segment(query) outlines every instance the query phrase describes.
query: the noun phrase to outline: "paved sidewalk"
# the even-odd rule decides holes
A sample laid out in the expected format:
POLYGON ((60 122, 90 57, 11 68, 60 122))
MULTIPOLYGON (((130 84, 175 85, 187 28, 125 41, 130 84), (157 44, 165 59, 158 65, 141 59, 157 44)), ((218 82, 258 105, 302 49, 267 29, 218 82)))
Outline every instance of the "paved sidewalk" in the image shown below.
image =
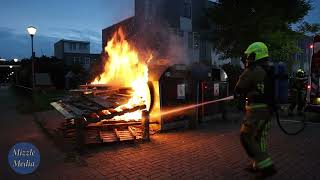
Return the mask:
POLYGON ((34 121, 34 116, 31 114, 20 114, 17 110, 23 103, 23 99, 16 96, 11 90, 7 88, 8 89, 0 89, 0 154, 0 178, 5 180, 10 179, 22 179, 30 177, 30 179, 36 175, 22 176, 14 173, 12 169, 10 168, 7 160, 9 151, 15 143, 22 142, 30 142, 34 144, 39 150, 41 155, 41 160, 39 168, 36 170, 40 172, 46 171, 52 167, 62 165, 64 156, 54 145, 52 141, 47 137, 34 121))
MULTIPOLYGON (((243 171, 243 167, 250 161, 239 144, 239 123, 207 123, 195 130, 188 130, 172 131, 167 133, 157 134, 151 137, 151 142, 140 144, 117 144, 91 147, 85 155, 81 156, 77 162, 67 162, 63 153, 57 149, 34 122, 32 116, 19 114, 15 110, 14 97, 5 91, 0 91, 0 96, 5 102, 0 107, 4 110, 1 114, 1 150, 0 179, 78 179, 195 179, 254 179, 253 175, 243 171), (41 162, 39 168, 32 174, 23 176, 15 174, 7 165, 7 153, 11 146, 18 141, 28 141, 33 143, 39 148, 41 155, 41 162)), ((320 131, 320 124, 310 124, 299 136, 288 136, 282 133, 276 125, 272 128, 270 137, 271 155, 280 172, 271 179, 320 179, 320 145, 319 141, 320 131)), ((47 115, 53 118, 60 118, 59 113, 48 112, 47 115)))
MULTIPOLYGON (((249 162, 249 160, 240 145, 238 134, 238 124, 220 124, 210 123, 202 125, 199 129, 195 130, 178 131, 160 134, 153 136, 151 142, 142 144, 128 144, 94 147, 89 149, 89 153, 80 158, 86 163, 66 163, 58 164, 54 167, 36 172, 33 177, 44 179, 149 179, 250 179, 254 179, 253 175, 243 171, 243 167, 249 162)), ((297 136, 289 136, 285 135, 275 126, 272 130, 270 139, 271 153, 275 163, 279 170, 278 174, 269 179, 320 179, 320 144, 318 140, 320 133, 320 124, 312 124, 301 134, 297 136)))

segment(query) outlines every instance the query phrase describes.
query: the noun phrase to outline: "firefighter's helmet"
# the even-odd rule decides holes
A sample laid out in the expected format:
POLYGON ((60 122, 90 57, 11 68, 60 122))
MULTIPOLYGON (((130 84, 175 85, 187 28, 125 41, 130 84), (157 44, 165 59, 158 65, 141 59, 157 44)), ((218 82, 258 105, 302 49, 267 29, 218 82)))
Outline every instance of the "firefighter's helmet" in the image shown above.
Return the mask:
POLYGON ((303 78, 305 75, 305 73, 303 69, 298 69, 296 73, 296 76, 299 78, 303 78))
POLYGON ((262 42, 255 42, 250 45, 249 46, 244 53, 247 57, 247 60, 252 60, 250 61, 255 62, 262 59, 266 57, 269 57, 268 49, 266 45, 262 42))

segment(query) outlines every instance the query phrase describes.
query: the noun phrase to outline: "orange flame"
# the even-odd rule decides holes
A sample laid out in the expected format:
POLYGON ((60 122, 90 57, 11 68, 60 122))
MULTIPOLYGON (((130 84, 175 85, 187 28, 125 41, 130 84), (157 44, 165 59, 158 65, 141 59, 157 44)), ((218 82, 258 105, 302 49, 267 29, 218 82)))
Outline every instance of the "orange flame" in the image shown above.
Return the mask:
MULTIPOLYGON (((127 87, 131 87, 133 91, 133 94, 130 100, 125 104, 114 109, 117 111, 121 111, 121 108, 125 107, 128 108, 132 108, 139 105, 146 105, 148 110, 150 105, 150 94, 148 86, 148 68, 146 63, 139 60, 138 54, 136 50, 131 46, 125 38, 124 33, 120 27, 114 34, 111 40, 107 44, 105 50, 108 54, 108 58, 104 67, 104 72, 97 77, 95 79, 91 84, 107 84, 113 86, 127 87)), ((128 113, 114 118, 112 119, 133 120, 137 120, 142 118, 142 111, 140 109, 138 112, 128 113)), ((153 57, 151 56, 147 61, 148 61, 153 57)))

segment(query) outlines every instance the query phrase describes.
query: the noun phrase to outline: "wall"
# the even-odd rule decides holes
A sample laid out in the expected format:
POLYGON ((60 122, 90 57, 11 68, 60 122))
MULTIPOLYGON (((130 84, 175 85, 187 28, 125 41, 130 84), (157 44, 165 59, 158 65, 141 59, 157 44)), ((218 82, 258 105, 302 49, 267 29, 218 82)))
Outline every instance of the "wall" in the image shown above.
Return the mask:
POLYGON ((89 54, 90 52, 90 43, 73 42, 71 41, 65 41, 64 44, 64 52, 67 53, 85 53, 89 54))
MULTIPOLYGON (((200 47, 200 36, 199 31, 195 32, 194 28, 198 30, 201 29, 199 25, 204 15, 204 11, 208 4, 207 0, 135 0, 135 16, 129 19, 130 23, 126 20, 120 22, 102 30, 102 39, 103 49, 106 44, 107 40, 120 25, 125 29, 130 26, 132 26, 132 32, 133 36, 128 38, 132 40, 139 48, 155 50, 154 57, 157 58, 166 58, 171 59, 172 63, 184 63, 188 64, 198 62, 201 57, 200 52, 206 52, 202 59, 210 63, 211 57, 209 42, 205 41, 201 44, 205 46, 200 47)), ((126 29, 125 33, 129 33, 126 29)))
POLYGON ((125 33, 126 37, 129 38, 135 34, 137 30, 135 27, 135 17, 130 17, 113 25, 102 30, 102 50, 104 53, 104 48, 106 47, 107 43, 112 37, 114 33, 115 33, 117 29, 121 27, 125 33))
POLYGON ((63 59, 63 43, 64 42, 60 41, 54 44, 54 56, 58 58, 59 59, 63 59))
POLYGON ((100 59, 100 54, 93 54, 75 53, 65 53, 65 55, 64 60, 66 65, 80 64, 87 70, 89 69, 92 62, 100 59))

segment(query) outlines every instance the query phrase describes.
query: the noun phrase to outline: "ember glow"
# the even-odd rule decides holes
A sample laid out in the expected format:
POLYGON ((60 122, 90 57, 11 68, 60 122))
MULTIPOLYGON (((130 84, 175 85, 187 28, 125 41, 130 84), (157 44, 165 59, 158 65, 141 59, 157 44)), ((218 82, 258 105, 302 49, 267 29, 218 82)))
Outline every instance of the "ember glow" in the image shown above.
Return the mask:
MULTIPOLYGON (((132 88, 133 92, 131 99, 125 104, 121 105, 114 110, 120 111, 124 108, 132 108, 136 106, 142 105, 146 105, 146 109, 149 109, 150 103, 150 94, 148 84, 148 67, 146 63, 148 61, 150 61, 150 57, 144 61, 140 60, 138 54, 137 50, 134 49, 125 38, 125 35, 120 27, 114 34, 111 40, 107 44, 104 50, 108 53, 108 58, 104 66, 104 72, 97 77, 95 79, 91 84, 107 84, 111 86, 122 87, 127 87, 132 88)), ((121 116, 114 117, 113 120, 138 120, 142 118, 142 110, 140 110, 131 113, 127 113, 121 116)))

